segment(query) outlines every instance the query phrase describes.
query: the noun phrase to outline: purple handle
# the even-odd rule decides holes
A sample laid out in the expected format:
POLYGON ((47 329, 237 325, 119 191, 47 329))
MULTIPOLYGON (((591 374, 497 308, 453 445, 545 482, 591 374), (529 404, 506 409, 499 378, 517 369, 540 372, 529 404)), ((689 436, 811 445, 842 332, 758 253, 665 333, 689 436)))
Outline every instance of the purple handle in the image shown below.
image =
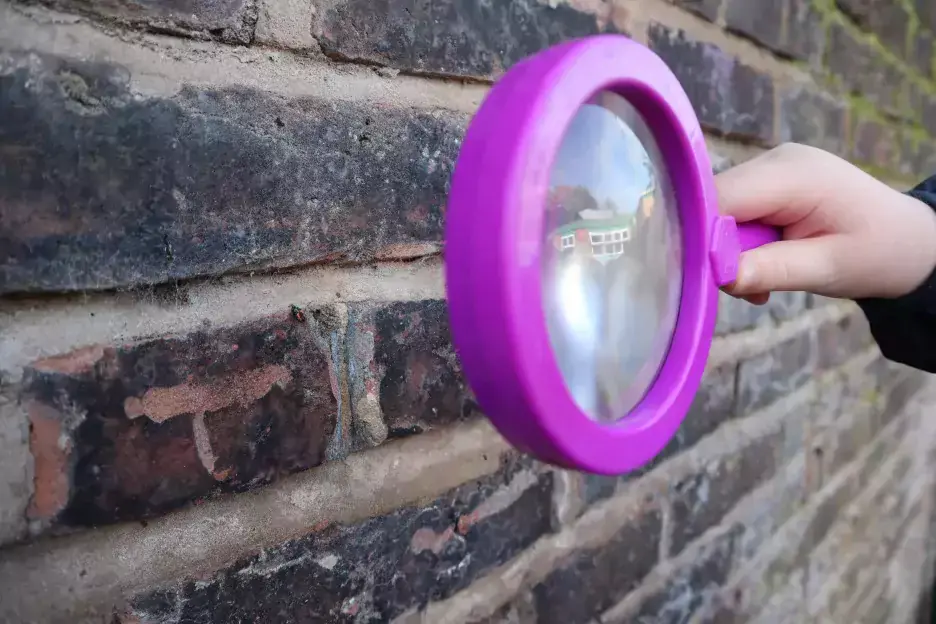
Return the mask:
POLYGON ((782 240, 782 230, 759 222, 746 222, 738 225, 734 218, 729 216, 719 216, 715 222, 710 247, 709 256, 716 283, 720 287, 734 282, 737 276, 738 264, 741 253, 764 245, 782 240))
POLYGON ((764 245, 782 240, 782 230, 776 227, 767 225, 756 221, 737 224, 738 233, 741 251, 747 251, 764 245))

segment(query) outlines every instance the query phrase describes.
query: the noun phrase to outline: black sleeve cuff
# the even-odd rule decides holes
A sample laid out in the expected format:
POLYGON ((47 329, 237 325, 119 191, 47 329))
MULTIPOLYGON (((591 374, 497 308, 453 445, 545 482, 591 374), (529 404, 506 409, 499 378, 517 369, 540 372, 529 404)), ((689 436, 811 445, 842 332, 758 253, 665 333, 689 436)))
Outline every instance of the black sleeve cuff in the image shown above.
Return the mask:
MULTIPOLYGON (((936 371, 936 269, 914 292, 895 299, 868 298, 856 301, 869 321, 872 335, 886 359, 932 373, 936 371)), ((928 179, 906 193, 936 210, 936 176, 928 179)))

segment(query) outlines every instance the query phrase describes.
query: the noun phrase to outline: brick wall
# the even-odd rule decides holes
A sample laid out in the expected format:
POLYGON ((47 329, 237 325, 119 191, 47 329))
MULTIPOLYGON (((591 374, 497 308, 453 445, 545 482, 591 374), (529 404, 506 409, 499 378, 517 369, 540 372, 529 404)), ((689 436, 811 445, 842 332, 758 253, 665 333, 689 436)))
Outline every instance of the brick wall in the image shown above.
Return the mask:
POLYGON ((0 9, 0 621, 201 623, 242 621, 451 623, 910 622, 929 585, 935 523, 936 391, 922 375, 882 360, 855 306, 797 294, 779 295, 763 309, 725 298, 705 382, 679 434, 652 467, 616 480, 554 469, 513 452, 479 414, 450 343, 441 273, 441 233, 448 182, 465 124, 495 78, 518 59, 558 41, 599 32, 624 32, 654 48, 681 78, 708 134, 719 170, 783 141, 809 142, 844 156, 900 187, 936 170, 935 10, 926 0, 498 0, 392 0, 107 0, 3 1, 0 9))

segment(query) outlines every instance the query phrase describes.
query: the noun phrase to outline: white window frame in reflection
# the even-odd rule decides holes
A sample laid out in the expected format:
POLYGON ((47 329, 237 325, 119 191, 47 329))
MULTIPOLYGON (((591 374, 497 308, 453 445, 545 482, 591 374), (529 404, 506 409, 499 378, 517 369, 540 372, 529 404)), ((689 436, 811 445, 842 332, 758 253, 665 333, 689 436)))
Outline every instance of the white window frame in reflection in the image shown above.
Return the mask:
POLYGON ((625 248, 625 243, 630 240, 630 228, 623 228, 616 230, 610 230, 598 232, 589 232, 589 238, 592 248, 592 256, 601 261, 614 259, 621 256, 624 252, 625 248))

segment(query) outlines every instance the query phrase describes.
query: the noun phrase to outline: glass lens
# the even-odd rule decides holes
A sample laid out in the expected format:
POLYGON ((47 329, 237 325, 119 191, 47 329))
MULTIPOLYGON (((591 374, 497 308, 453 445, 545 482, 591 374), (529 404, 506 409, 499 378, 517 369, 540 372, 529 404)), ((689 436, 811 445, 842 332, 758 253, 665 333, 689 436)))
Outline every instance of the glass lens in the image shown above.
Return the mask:
POLYGON ((566 384, 578 406, 593 418, 605 422, 625 417, 641 400, 653 382, 665 358, 675 328, 682 283, 681 239, 674 192, 661 154, 649 128, 635 108, 620 95, 602 91, 581 108, 568 129, 553 166, 544 227, 545 242, 542 257, 544 307, 552 347, 566 384))

